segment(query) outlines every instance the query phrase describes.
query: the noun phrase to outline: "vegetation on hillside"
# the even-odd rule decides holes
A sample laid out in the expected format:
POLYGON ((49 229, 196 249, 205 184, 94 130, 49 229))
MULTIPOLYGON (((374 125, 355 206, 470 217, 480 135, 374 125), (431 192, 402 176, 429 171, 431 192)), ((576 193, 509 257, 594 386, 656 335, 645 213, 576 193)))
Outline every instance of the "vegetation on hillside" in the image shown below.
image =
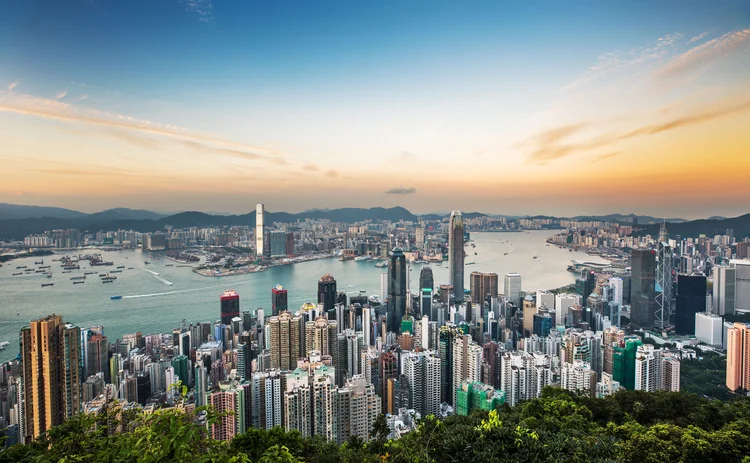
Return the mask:
MULTIPOLYGON (((429 416, 420 423, 418 429, 398 440, 387 440, 387 428, 382 417, 376 422, 375 439, 368 443, 354 437, 341 446, 315 438, 303 438, 296 432, 252 429, 228 443, 210 440, 204 425, 195 424, 191 417, 168 409, 151 414, 80 416, 54 429, 33 444, 13 446, 0 454, 0 462, 166 462, 177 461, 210 462, 297 463, 389 462, 398 463, 439 462, 632 462, 636 463, 705 462, 713 461, 750 463, 750 399, 740 398, 727 402, 706 399, 687 393, 625 391, 603 399, 593 399, 558 389, 546 388, 541 398, 510 408, 489 412, 476 412, 467 417, 455 416, 441 422, 429 416), (114 433, 112 429, 120 427, 124 432, 114 433)), ((211 422, 219 417, 209 410, 206 419, 211 422)))

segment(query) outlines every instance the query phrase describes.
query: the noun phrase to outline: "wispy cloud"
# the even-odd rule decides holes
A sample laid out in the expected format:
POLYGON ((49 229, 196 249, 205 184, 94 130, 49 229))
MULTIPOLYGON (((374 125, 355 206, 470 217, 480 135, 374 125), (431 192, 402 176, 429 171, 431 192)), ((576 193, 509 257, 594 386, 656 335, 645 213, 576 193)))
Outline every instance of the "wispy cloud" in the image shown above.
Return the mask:
POLYGON ((0 91, 0 111, 56 120, 70 123, 91 125, 99 127, 107 134, 114 135, 145 146, 154 146, 147 136, 161 136, 194 143, 191 147, 202 151, 208 154, 217 152, 247 159, 263 159, 282 166, 288 162, 278 152, 263 148, 246 144, 233 142, 208 135, 204 135, 187 129, 168 124, 161 124, 150 121, 142 120, 123 115, 107 113, 98 110, 83 107, 61 101, 36 97, 29 95, 0 91), (136 136, 146 137, 145 141, 133 141, 136 136))
MULTIPOLYGON (((612 132, 602 134, 595 124, 586 122, 551 128, 529 138, 517 146, 526 150, 528 162, 544 165, 548 162, 573 155, 592 153, 599 149, 611 146, 617 143, 634 138, 653 135, 689 126, 696 125, 743 112, 750 111, 750 100, 741 103, 716 105, 697 110, 692 113, 661 122, 643 125, 627 132, 612 132)), ((620 152, 611 152, 597 157, 594 162, 600 161, 618 155, 620 152)))
POLYGON ((719 59, 724 57, 746 45, 750 38, 750 27, 742 30, 727 33, 719 37, 696 46, 675 58, 657 71, 656 76, 659 78, 669 78, 700 67, 704 67, 719 59))
POLYGON ((188 12, 194 13, 198 15, 201 22, 209 23, 213 21, 213 5, 211 0, 180 0, 185 7, 188 12))
POLYGON ((16 81, 10 83, 8 87, 8 91, 11 92, 12 92, 14 88, 15 88, 20 84, 16 81))
POLYGON ((81 96, 80 99, 81 100, 83 101, 84 100, 88 99, 88 95, 86 94, 85 94, 81 96))
POLYGON ((399 186, 401 187, 392 188, 384 192, 387 194, 406 195, 417 193, 416 192, 416 188, 412 187, 408 188, 403 186, 399 186))
POLYGON ((327 177, 332 178, 338 178, 339 176, 339 172, 336 170, 332 169, 327 171, 323 174, 327 177))
POLYGON ((600 155, 597 156, 591 161, 595 163, 620 155, 622 153, 618 151, 614 152, 607 153, 600 155))
POLYGON ((302 170, 305 171, 318 171, 319 169, 317 165, 313 164, 307 164, 302 166, 302 170))
POLYGON ((573 90, 592 83, 603 76, 618 70, 632 66, 660 59, 669 53, 672 49, 685 35, 678 33, 674 33, 665 35, 657 39, 652 45, 645 47, 640 47, 625 51, 614 51, 605 53, 598 57, 597 62, 589 68, 573 82, 564 88, 564 90, 573 90))
POLYGON ((66 97, 67 95, 67 90, 64 90, 60 92, 55 96, 55 99, 60 100, 66 97))
POLYGON ((691 38, 688 42, 688 44, 691 44, 695 42, 699 41, 704 38, 708 35, 708 32, 704 32, 700 34, 691 38))

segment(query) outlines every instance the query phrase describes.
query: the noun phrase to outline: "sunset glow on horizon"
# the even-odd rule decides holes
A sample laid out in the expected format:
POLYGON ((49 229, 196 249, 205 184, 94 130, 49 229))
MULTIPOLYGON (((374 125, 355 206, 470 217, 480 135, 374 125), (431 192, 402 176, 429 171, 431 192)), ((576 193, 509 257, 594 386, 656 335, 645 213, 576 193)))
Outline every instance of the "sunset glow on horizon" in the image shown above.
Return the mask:
POLYGON ((246 213, 262 202, 268 210, 296 212, 312 208, 402 206, 417 214, 458 209, 507 214, 587 215, 632 212, 662 217, 734 216, 750 212, 750 12, 747 1, 574 3, 542 2, 525 5, 508 2, 259 2, 207 0, 30 2, 6 4, 0 22, 0 144, 0 202, 63 207, 89 212, 115 207, 170 211, 189 210, 246 213))

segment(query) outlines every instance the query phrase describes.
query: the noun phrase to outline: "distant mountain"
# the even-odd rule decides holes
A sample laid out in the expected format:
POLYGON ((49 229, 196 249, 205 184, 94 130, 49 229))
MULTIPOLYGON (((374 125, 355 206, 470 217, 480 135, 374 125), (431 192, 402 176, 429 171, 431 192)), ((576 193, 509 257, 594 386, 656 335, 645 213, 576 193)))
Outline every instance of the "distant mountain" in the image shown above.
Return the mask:
POLYGON ((137 210, 125 208, 114 208, 96 213, 90 214, 85 218, 92 222, 99 221, 104 222, 104 221, 127 220, 142 220, 144 219, 157 220, 164 217, 165 215, 146 210, 137 210))
MULTIPOLYGON (((702 234, 711 237, 725 234, 728 229, 732 229, 736 238, 738 241, 750 236, 750 214, 746 214, 738 217, 725 219, 703 219, 678 223, 669 223, 669 220, 666 225, 669 235, 673 238, 678 235, 681 237, 696 237, 702 234)), ((633 234, 636 236, 643 236, 649 234, 652 236, 657 236, 659 232, 659 223, 642 227, 633 234)))
POLYGON ((6 203, 0 203, 0 220, 15 219, 22 219, 39 217, 68 218, 75 218, 87 215, 79 211, 56 207, 31 206, 10 204, 6 203))
POLYGON ((708 220, 725 220, 728 218, 721 216, 712 216, 707 219, 708 220))
MULTIPOLYGON (((666 219, 642 215, 637 215, 632 213, 627 215, 619 214, 612 214, 601 216, 578 216, 571 218, 580 221, 598 221, 609 222, 632 223, 634 218, 637 218, 639 225, 661 223, 666 219)), ((675 223, 686 222, 686 219, 678 218, 667 218, 665 221, 675 223)))
MULTIPOLYGON (((213 215, 195 211, 183 212, 165 217, 149 211, 136 211, 125 209, 117 209, 95 214, 85 215, 75 218, 31 218, 0 220, 0 239, 6 240, 21 239, 30 234, 42 233, 46 230, 55 229, 75 228, 90 232, 123 229, 144 232, 153 232, 164 229, 166 224, 177 228, 241 225, 248 226, 255 226, 255 212, 241 215, 213 215)), ((377 221, 388 220, 395 222, 401 220, 416 221, 418 217, 402 207, 384 208, 345 208, 341 209, 309 211, 297 214, 282 212, 266 212, 266 223, 282 222, 287 223, 308 219, 328 219, 334 222, 350 223, 371 220, 377 221)))

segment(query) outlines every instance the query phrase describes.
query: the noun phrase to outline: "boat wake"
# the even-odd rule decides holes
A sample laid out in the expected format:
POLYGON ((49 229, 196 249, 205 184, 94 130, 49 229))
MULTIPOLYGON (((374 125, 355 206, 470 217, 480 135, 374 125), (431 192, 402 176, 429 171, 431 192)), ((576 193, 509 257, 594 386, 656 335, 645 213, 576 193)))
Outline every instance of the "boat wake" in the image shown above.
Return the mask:
POLYGON ((156 276, 157 276, 160 274, 157 272, 146 269, 141 269, 156 276))
MULTIPOLYGON (((250 279, 239 281, 240 282, 234 282, 230 285, 224 284, 218 285, 214 285, 202 287, 185 289, 156 293, 126 296, 122 296, 122 299, 149 297, 166 296, 176 294, 220 288, 224 288, 237 286, 255 281, 256 280, 250 279)), ((159 278, 161 280, 171 285, 171 283, 166 280, 159 278)))

